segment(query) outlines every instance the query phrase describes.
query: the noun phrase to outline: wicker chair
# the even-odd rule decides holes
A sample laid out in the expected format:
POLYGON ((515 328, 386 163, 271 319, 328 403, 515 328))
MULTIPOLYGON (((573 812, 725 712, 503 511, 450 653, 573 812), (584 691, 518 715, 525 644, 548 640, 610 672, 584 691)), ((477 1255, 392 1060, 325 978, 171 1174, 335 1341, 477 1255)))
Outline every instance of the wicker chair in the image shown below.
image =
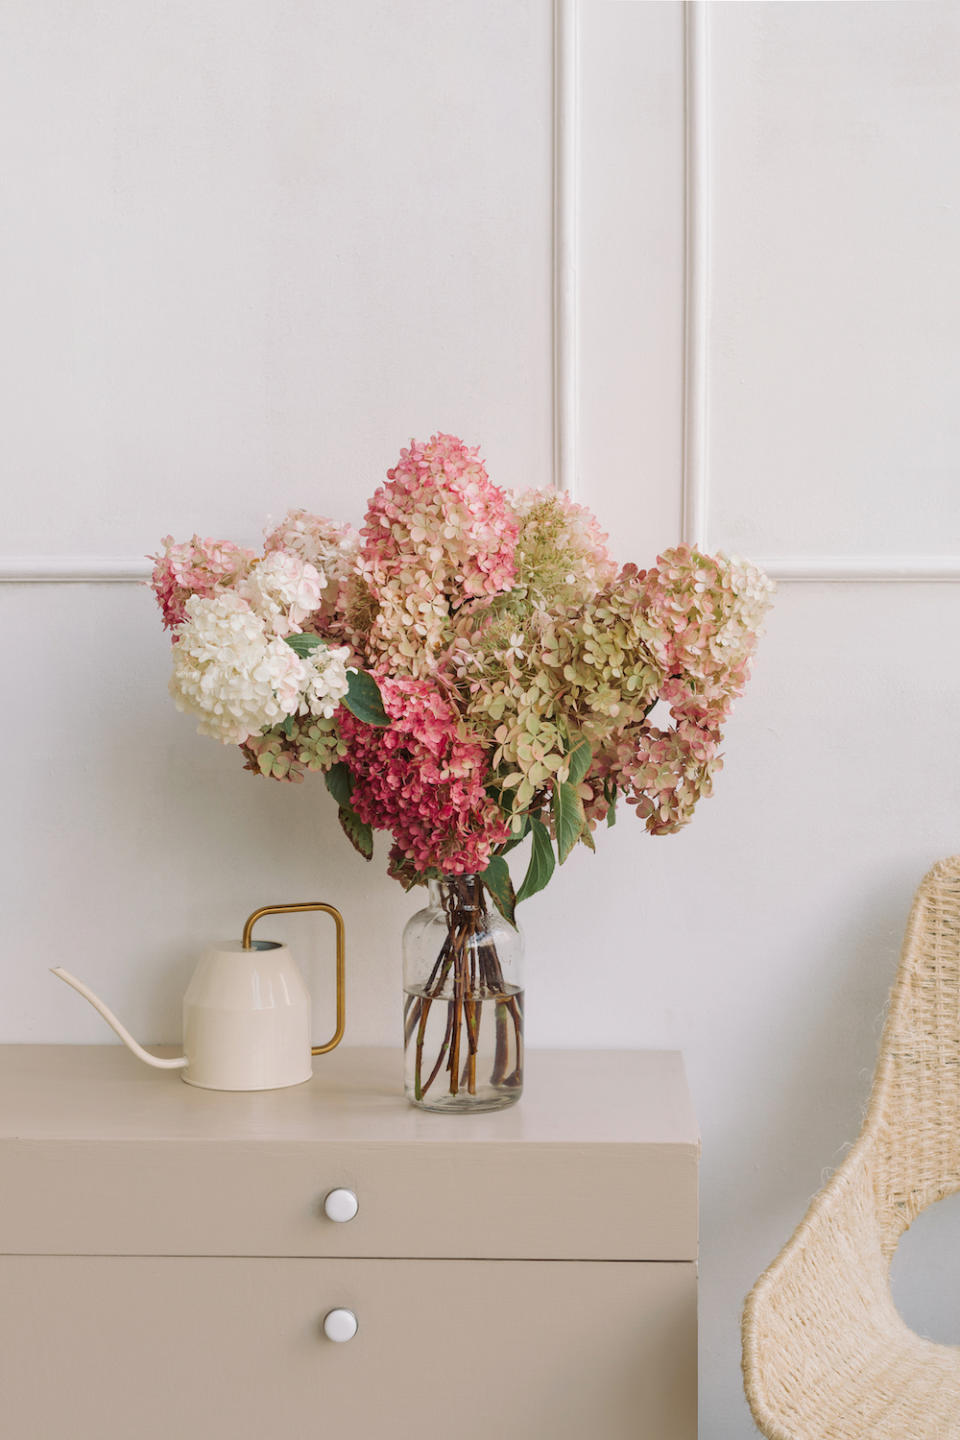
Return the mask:
POLYGON ((743 1324, 743 1362, 746 1393, 758 1427, 772 1440, 960 1440, 960 1348, 936 1343, 913 1334, 897 1313, 890 1294, 889 1265, 900 1236, 923 1209, 960 1188, 960 855, 938 863, 920 885, 911 912, 865 1123, 856 1144, 811 1206, 789 1243, 758 1281, 747 1301, 743 1324))

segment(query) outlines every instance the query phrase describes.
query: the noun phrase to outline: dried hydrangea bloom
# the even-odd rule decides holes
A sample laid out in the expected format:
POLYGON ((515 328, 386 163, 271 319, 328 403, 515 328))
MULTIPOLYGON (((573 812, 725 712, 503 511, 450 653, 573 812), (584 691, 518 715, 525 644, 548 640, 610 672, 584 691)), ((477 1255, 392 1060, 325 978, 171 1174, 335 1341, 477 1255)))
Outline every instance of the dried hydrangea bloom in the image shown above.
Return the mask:
POLYGON ((376 588, 377 604, 375 614, 365 635, 356 637, 368 664, 375 669, 388 668, 397 673, 420 677, 430 676, 437 667, 437 658, 449 643, 451 634, 450 606, 447 598, 421 576, 409 589, 398 583, 384 584, 376 588))
POLYGON ((353 573, 356 567, 361 537, 350 525, 342 524, 300 508, 290 510, 278 524, 266 533, 265 552, 284 551, 298 556, 315 567, 325 577, 321 613, 324 617, 333 612, 339 600, 341 588, 353 573))
POLYGON ((697 800, 712 793, 712 777, 721 767, 721 727, 745 685, 764 614, 769 606, 774 586, 758 567, 720 555, 710 556, 683 545, 660 556, 656 568, 645 573, 626 566, 620 583, 642 596, 648 623, 648 643, 664 673, 656 691, 677 723, 668 731, 650 725, 626 726, 605 739, 595 770, 606 777, 603 789, 595 789, 586 813, 591 824, 601 818, 613 787, 624 794, 653 835, 673 833, 691 820, 697 800))
POLYGON ((187 618, 179 628, 170 691, 178 708, 199 716, 198 732, 238 745, 296 715, 331 719, 347 689, 347 650, 320 646, 301 660, 284 640, 273 634, 266 619, 239 593, 227 590, 210 597, 191 596, 186 603, 187 618))
POLYGON ((198 731, 230 744, 241 744, 250 736, 278 722, 297 710, 305 677, 304 665, 284 641, 269 634, 263 620, 238 593, 227 590, 211 597, 191 596, 186 602, 187 618, 179 629, 169 690, 178 708, 199 716, 198 731))
POLYGON ((728 716, 734 699, 740 695, 750 674, 750 664, 774 588, 771 580, 756 566, 720 555, 710 556, 685 545, 658 556, 657 566, 646 573, 636 573, 646 592, 649 619, 656 634, 656 652, 667 677, 662 693, 674 716, 716 729, 728 716))
POLYGON ((244 759, 244 769, 284 783, 303 783, 305 768, 299 761, 296 747, 282 727, 275 727, 258 735, 250 735, 240 746, 244 759))
POLYGON ((370 501, 364 522, 358 569, 377 607, 363 641, 370 661, 413 676, 428 674, 436 656, 450 640, 450 615, 470 598, 495 596, 510 588, 515 580, 514 552, 518 527, 503 491, 491 483, 476 450, 451 435, 437 434, 426 445, 413 440, 370 501))
POLYGON ((321 644, 303 658, 304 677, 301 685, 299 705, 296 714, 328 720, 332 719, 349 689, 347 667, 352 654, 347 647, 334 648, 321 644))
POLYGON ((182 621, 174 690, 180 704, 201 716, 201 728, 223 740, 241 739, 247 768, 288 783, 345 759, 353 778, 352 804, 363 823, 393 831, 389 871, 408 886, 430 872, 480 872, 531 810, 550 826, 557 795, 583 812, 582 841, 623 797, 656 835, 671 833, 689 820, 720 767, 721 728, 745 683, 772 585, 755 566, 681 546, 663 553, 651 571, 616 567, 592 512, 549 490, 509 497, 490 482, 476 450, 443 433, 423 445, 413 441, 370 502, 361 534, 304 510, 291 510, 267 536, 265 556, 195 538, 155 557, 154 585, 167 625, 182 621), (368 727, 341 707, 350 662, 376 675, 391 725, 368 727), (325 642, 301 661, 283 639, 305 626, 325 642), (659 699, 670 712, 671 729, 654 708, 659 699))
POLYGON ((490 482, 477 447, 469 447, 452 435, 436 434, 425 445, 412 440, 395 467, 387 472, 388 482, 376 491, 368 506, 363 529, 362 561, 377 581, 404 578, 424 570, 435 587, 453 598, 496 594, 512 585, 515 575, 513 554, 518 530, 502 490, 490 482))
MULTIPOLYGON (((722 766, 719 734, 682 720, 674 729, 664 730, 645 724, 612 737, 602 763, 617 793, 622 794, 644 822, 649 833, 660 835, 674 833, 689 822, 699 799, 712 794, 712 777, 722 766)), ((594 824, 605 815, 611 797, 608 791, 595 791, 592 802, 586 807, 589 821, 594 824)))
POLYGON ((511 608, 479 610, 470 609, 461 619, 445 660, 466 723, 491 752, 489 762, 493 773, 499 771, 502 784, 506 786, 505 800, 518 812, 528 807, 537 791, 546 786, 564 765, 564 727, 557 711, 557 684, 555 675, 541 663, 544 629, 550 627, 550 618, 543 610, 524 615, 511 608))
POLYGON ((490 762, 500 775, 515 809, 522 811, 554 778, 565 779, 570 733, 582 734, 597 752, 610 734, 643 721, 664 679, 651 647, 655 634, 648 620, 645 591, 632 574, 624 582, 610 583, 573 611, 559 615, 543 609, 465 617, 451 651, 451 664, 464 692, 464 711, 471 725, 495 747, 490 762))
POLYGON ((255 565, 237 587, 238 592, 263 619, 271 633, 281 637, 300 632, 303 621, 317 612, 322 602, 326 580, 324 574, 311 563, 292 553, 277 550, 269 553, 255 565))
POLYGON ((399 855, 418 874, 432 868, 445 873, 476 873, 484 870, 495 847, 508 839, 510 832, 499 811, 486 794, 487 761, 482 744, 465 733, 457 713, 436 686, 424 680, 380 675, 378 679, 383 703, 392 723, 385 729, 369 726, 345 712, 339 723, 347 748, 346 761, 354 781, 350 802, 361 820, 376 828, 391 830, 399 855))
POLYGON ((162 550, 156 555, 148 557, 155 562, 150 583, 160 607, 165 628, 173 629, 187 618, 186 602, 193 595, 209 597, 219 590, 233 587, 247 574, 256 557, 255 552, 226 541, 203 539, 196 535, 186 542, 175 542, 169 534, 161 542, 162 550))
POLYGON ((531 490, 512 496, 511 507, 518 521, 518 536, 515 554, 516 589, 534 604, 544 606, 554 611, 578 608, 615 580, 619 568, 607 550, 608 538, 589 509, 574 502, 565 494, 549 490, 531 490))
POLYGON ((249 737, 241 747, 245 760, 245 768, 254 772, 279 781, 299 783, 303 780, 305 771, 326 771, 345 756, 346 746, 335 719, 309 716, 294 718, 259 735, 249 737))

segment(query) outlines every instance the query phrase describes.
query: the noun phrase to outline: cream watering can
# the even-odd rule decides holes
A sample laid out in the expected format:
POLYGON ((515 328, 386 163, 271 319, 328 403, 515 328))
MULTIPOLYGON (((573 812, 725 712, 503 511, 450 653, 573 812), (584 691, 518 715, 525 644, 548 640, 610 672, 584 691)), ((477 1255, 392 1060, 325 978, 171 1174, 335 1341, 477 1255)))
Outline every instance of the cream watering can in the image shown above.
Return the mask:
POLYGON ((263 1090, 297 1085, 312 1078, 311 1056, 331 1052, 343 1037, 345 1018, 345 942, 342 916, 333 906, 319 902, 264 907, 253 912, 246 921, 241 941, 226 941, 207 950, 200 959, 183 999, 183 1055, 174 1059, 160 1058, 141 1048, 117 1018, 89 988, 60 966, 51 971, 89 1001, 137 1057, 155 1068, 180 1070, 184 1082, 201 1088, 238 1091, 263 1090), (275 941, 252 941, 252 927, 265 915, 320 911, 332 916, 336 929, 337 1022, 334 1035, 325 1045, 311 1045, 311 996, 288 947, 275 941))

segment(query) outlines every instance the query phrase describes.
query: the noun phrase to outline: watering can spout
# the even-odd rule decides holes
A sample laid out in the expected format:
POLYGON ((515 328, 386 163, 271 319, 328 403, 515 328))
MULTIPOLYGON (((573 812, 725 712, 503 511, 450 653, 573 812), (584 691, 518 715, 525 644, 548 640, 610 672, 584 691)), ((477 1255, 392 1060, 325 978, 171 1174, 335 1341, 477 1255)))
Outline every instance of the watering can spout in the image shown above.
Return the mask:
POLYGON ((99 998, 85 984, 61 967, 54 967, 51 972, 75 990, 88 1001, 111 1027, 131 1052, 146 1064, 156 1068, 171 1070, 186 1068, 188 1062, 186 1055, 171 1059, 157 1057, 146 1050, 134 1039, 119 1020, 99 998))

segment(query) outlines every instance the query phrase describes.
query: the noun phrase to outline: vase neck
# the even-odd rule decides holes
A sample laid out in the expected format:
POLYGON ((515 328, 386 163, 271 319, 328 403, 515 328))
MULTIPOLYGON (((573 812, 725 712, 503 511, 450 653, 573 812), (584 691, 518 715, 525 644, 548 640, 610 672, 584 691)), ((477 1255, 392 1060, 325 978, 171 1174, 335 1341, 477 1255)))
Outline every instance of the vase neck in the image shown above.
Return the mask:
POLYGON ((445 875, 439 879, 428 880, 428 892, 431 906, 444 909, 448 912, 481 911, 485 910, 485 899, 482 881, 478 875, 445 875))

